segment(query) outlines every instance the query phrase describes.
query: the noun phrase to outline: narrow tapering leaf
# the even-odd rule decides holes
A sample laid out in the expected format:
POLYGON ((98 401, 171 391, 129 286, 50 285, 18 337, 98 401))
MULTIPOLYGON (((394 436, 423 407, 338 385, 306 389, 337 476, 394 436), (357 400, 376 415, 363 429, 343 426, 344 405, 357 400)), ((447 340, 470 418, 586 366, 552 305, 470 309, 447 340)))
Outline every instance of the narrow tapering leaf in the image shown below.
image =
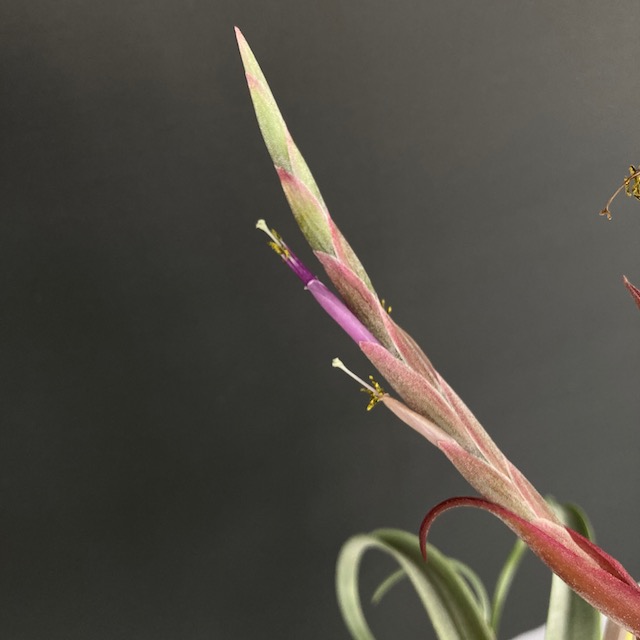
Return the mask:
POLYGON ((496 640, 485 619, 474 595, 449 559, 441 554, 434 547, 429 547, 430 562, 425 564, 421 557, 416 536, 403 531, 391 530, 380 530, 368 535, 355 536, 345 543, 339 556, 336 572, 336 586, 338 599, 345 622, 354 640, 374 640, 374 636, 364 616, 359 593, 359 567, 364 553, 370 549, 377 549, 390 555, 401 567, 411 582, 432 623, 437 636, 441 640, 496 640))
POLYGON ((450 562, 452 566, 458 573, 470 586, 476 598, 477 603, 483 614, 484 621, 490 622, 491 606, 487 592, 485 587, 477 573, 464 563, 456 559, 450 558, 450 562))
POLYGON ((517 539, 505 562, 496 582, 491 609, 491 625, 495 633, 498 634, 500 624, 506 600, 515 576, 527 549, 526 545, 522 540, 517 539))
POLYGON ((379 604, 384 597, 395 585, 399 583, 407 577, 407 575, 404 569, 399 569, 387 577, 376 589, 371 598, 372 604, 379 604))

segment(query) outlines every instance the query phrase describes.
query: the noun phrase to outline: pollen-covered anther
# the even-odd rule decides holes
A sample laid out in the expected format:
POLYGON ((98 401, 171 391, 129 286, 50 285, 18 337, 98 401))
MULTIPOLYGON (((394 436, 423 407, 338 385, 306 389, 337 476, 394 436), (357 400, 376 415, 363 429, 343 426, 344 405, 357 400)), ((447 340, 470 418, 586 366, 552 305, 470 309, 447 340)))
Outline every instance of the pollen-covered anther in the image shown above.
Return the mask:
POLYGON ((285 261, 291 257, 290 250, 278 232, 274 229, 270 229, 264 219, 259 219, 256 224, 256 228, 264 232, 270 239, 268 243, 271 248, 285 261))
POLYGON ((381 305, 389 315, 392 313, 392 307, 391 305, 387 305, 385 300, 384 298, 380 300, 381 305))
POLYGON ((361 391, 368 394, 370 399, 367 409, 369 411, 381 400, 385 393, 380 384, 372 376, 368 376, 371 384, 367 383, 347 368, 339 358, 334 358, 332 362, 333 367, 341 369, 343 371, 353 379, 362 385, 361 391))
POLYGON ((627 196, 640 200, 640 169, 634 165, 630 165, 629 170, 629 175, 625 177, 621 185, 616 190, 609 199, 604 208, 600 211, 600 215, 606 216, 609 221, 612 218, 610 210, 610 206, 619 193, 624 190, 627 196))
POLYGON ((640 199, 640 173, 637 167, 630 165, 629 170, 630 175, 625 180, 625 192, 627 196, 631 197, 635 197, 636 199, 640 199))
POLYGON ((361 388, 361 391, 366 393, 370 396, 370 400, 366 408, 367 411, 369 411, 381 400, 385 393, 380 384, 370 375, 369 378, 373 387, 369 386, 361 388))

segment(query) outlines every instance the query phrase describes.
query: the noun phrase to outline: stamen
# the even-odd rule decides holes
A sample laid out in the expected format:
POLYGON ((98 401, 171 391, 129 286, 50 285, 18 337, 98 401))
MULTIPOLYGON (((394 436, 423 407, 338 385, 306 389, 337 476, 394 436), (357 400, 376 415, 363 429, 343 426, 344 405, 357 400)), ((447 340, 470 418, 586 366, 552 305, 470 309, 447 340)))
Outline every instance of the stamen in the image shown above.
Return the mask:
POLYGON ((284 242, 282 238, 275 229, 270 229, 264 219, 259 219, 256 224, 256 228, 264 232, 271 240, 268 244, 282 259, 286 261, 290 258, 290 250, 284 242))
POLYGON ((367 411, 370 411, 379 401, 385 394, 385 393, 380 384, 372 376, 368 376, 371 384, 367 383, 347 368, 339 358, 334 358, 332 362, 332 366, 340 369, 363 386, 361 390, 369 395, 370 400, 367 406, 367 411))
POLYGON ((630 197, 632 196, 636 198, 636 199, 640 199, 640 174, 637 168, 630 164, 629 170, 630 176, 625 180, 626 184, 625 189, 626 195, 630 197))
POLYGON ((340 369, 353 379, 365 387, 368 391, 373 392, 376 390, 368 384, 358 376, 348 369, 340 359, 336 357, 332 361, 332 367, 340 369))
POLYGON ((627 196, 631 196, 640 200, 640 170, 632 164, 629 168, 630 175, 624 178, 623 182, 616 190, 610 198, 604 208, 600 211, 600 215, 606 216, 610 221, 612 217, 610 210, 610 207, 613 201, 622 190, 624 190, 627 196))
POLYGON ((385 300, 383 297, 380 301, 381 305, 390 316, 392 312, 392 307, 391 305, 387 305, 385 300))

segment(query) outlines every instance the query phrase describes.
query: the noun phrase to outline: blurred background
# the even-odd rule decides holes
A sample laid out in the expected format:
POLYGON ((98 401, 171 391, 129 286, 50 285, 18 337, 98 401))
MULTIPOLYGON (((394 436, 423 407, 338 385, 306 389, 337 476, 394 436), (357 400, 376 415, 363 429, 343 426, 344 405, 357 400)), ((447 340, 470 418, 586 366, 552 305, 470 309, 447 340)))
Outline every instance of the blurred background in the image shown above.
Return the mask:
MULTIPOLYGON (((354 345, 320 310, 253 229, 264 216, 305 259, 313 260, 292 219, 257 128, 233 34, 234 24, 244 31, 335 218, 402 326, 409 330, 511 459, 543 493, 582 505, 592 519, 600 543, 640 578, 640 393, 640 314, 621 284, 622 273, 640 284, 640 203, 622 198, 614 203, 611 223, 597 215, 632 163, 640 162, 636 116, 640 106, 640 8, 636 1, 466 1, 136 0, 4 0, 0 4, 1 139, 0 310, 0 561, 1 637, 13 640, 347 639, 334 598, 334 562, 348 536, 386 526, 416 531, 425 511, 445 498, 473 493, 441 454, 380 407, 368 414, 357 385, 329 366, 335 355, 364 377, 373 371, 354 345)), ((461 509, 437 521, 430 540, 443 551, 471 563, 491 588, 514 537, 490 515, 461 509)), ((540 562, 528 556, 516 582, 503 625, 505 639, 544 620, 550 575, 540 562)), ((379 639, 434 638, 411 588, 400 584, 369 616, 379 639)), ((373 553, 363 565, 363 597, 394 567, 373 553)))

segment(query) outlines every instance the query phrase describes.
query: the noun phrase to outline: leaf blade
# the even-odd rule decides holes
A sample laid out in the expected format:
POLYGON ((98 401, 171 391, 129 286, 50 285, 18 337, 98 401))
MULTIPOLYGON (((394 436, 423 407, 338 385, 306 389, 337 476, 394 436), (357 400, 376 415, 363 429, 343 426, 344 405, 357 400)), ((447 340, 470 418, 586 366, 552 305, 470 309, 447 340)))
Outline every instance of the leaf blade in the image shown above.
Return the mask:
POLYGON ((517 539, 505 562, 496 582, 492 603, 491 614, 491 625, 495 633, 498 633, 500 623, 506 600, 517 571, 527 549, 526 545, 522 540, 517 539))
POLYGON ((447 558, 431 547, 429 562, 425 564, 420 554, 417 537, 406 532, 394 530, 380 530, 367 535, 356 536, 347 541, 341 550, 336 569, 336 588, 340 607, 349 631, 356 640, 375 640, 362 611, 358 587, 358 570, 364 553, 370 549, 377 549, 391 555, 400 565, 413 585, 430 618, 438 638, 442 640, 463 640, 470 637, 479 640, 496 640, 494 635, 485 620, 472 592, 447 558))

